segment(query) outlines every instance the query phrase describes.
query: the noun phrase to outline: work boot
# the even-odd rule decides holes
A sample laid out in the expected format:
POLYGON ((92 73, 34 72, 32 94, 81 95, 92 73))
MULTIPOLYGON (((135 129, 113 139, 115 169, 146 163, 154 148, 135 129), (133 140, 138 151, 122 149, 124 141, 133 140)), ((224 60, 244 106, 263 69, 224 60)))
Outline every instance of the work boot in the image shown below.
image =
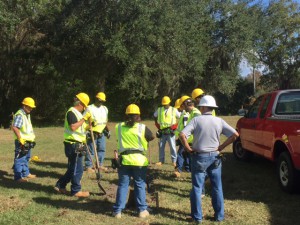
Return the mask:
POLYGON ((75 197, 84 198, 91 196, 90 195, 88 191, 80 191, 78 192, 74 195, 75 197))
POLYGON ((158 166, 162 166, 163 163, 162 162, 158 162, 154 165, 158 166))
POLYGON ((28 182, 28 179, 22 178, 19 179, 15 181, 19 183, 24 183, 28 182))
POLYGON ((181 175, 182 174, 178 171, 175 171, 174 174, 178 179, 181 175))
POLYGON ((146 210, 143 211, 139 213, 139 218, 145 218, 149 216, 150 215, 148 211, 146 210))
POLYGON ((37 177, 37 176, 33 174, 29 174, 26 178, 31 179, 33 179, 37 177))
POLYGON ((94 173, 96 171, 92 168, 90 167, 85 170, 89 173, 94 173))
POLYGON ((101 168, 99 169, 105 172, 109 171, 108 170, 108 168, 103 166, 98 167, 101 168))
POLYGON ((121 212, 114 212, 113 211, 112 216, 118 219, 122 218, 121 217, 121 212))
POLYGON ((69 195, 71 193, 65 189, 67 188, 60 188, 59 186, 55 186, 54 189, 55 191, 61 194, 69 195))

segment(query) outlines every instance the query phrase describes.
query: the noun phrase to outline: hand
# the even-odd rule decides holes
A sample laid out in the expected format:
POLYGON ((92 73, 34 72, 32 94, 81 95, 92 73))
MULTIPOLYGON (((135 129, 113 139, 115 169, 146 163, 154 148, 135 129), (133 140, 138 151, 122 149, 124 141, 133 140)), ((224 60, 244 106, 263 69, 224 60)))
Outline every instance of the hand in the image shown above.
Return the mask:
POLYGON ((24 145, 26 141, 27 140, 25 140, 22 138, 20 138, 19 141, 21 145, 24 145))
POLYGON ((91 113, 90 112, 86 112, 84 116, 83 115, 83 119, 86 121, 89 120, 90 116, 91 118, 91 113))

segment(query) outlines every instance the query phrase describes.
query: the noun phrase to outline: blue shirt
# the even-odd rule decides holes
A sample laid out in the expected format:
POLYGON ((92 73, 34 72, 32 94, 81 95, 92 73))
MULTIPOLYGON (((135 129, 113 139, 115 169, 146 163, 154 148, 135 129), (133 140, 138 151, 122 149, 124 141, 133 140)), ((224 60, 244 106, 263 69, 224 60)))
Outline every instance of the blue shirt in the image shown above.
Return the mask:
MULTIPOLYGON (((13 122, 13 126, 19 128, 20 129, 22 127, 23 123, 22 116, 20 115, 16 115, 14 118, 13 122)), ((25 111, 22 109, 21 108, 22 113, 26 115, 25 111)))

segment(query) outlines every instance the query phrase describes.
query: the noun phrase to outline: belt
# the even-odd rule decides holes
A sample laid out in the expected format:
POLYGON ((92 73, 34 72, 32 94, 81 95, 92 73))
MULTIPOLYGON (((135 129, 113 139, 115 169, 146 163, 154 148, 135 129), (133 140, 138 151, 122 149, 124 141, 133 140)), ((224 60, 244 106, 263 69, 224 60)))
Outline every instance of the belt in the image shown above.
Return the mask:
POLYGON ((138 153, 143 154, 143 151, 137 150, 127 150, 119 154, 121 155, 125 155, 138 153))
POLYGON ((208 156, 213 156, 216 155, 214 154, 219 155, 219 152, 218 151, 204 152, 195 152, 195 151, 191 154, 195 155, 208 156))

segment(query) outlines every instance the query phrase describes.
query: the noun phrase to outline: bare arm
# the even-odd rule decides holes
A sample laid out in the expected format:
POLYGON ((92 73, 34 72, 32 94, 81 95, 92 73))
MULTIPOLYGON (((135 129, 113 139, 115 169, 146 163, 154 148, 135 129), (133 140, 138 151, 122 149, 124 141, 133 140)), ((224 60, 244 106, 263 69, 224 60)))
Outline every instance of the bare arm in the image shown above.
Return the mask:
POLYGON ((180 132, 179 137, 181 141, 181 142, 183 145, 186 151, 190 152, 191 154, 193 151, 193 150, 189 145, 186 137, 184 133, 182 132, 180 132))
POLYGON ((12 126, 12 129, 15 134, 16 135, 18 140, 20 140, 21 137, 20 132, 18 127, 12 126))
POLYGON ((220 152, 230 144, 234 142, 239 136, 238 132, 235 132, 234 134, 229 137, 218 147, 218 151, 220 151, 220 152))

